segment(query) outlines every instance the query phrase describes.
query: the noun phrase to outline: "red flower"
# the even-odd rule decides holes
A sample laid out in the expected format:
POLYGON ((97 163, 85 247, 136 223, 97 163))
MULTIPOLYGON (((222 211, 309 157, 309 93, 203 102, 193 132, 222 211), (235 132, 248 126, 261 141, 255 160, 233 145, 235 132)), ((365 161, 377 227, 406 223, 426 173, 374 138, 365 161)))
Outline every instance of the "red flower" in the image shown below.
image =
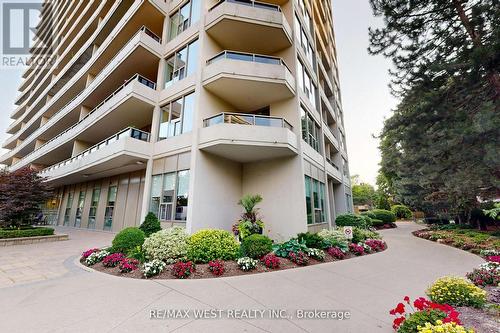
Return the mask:
POLYGON ((410 304, 410 300, 409 296, 405 296, 404 299, 404 301, 408 304, 410 304))
POLYGON ((403 303, 399 303, 394 310, 396 314, 397 313, 404 314, 405 310, 405 307, 403 303))
POLYGON ((393 327, 396 331, 398 329, 400 325, 404 322, 406 318, 403 316, 401 317, 397 317, 399 318, 394 319, 393 323, 393 327))

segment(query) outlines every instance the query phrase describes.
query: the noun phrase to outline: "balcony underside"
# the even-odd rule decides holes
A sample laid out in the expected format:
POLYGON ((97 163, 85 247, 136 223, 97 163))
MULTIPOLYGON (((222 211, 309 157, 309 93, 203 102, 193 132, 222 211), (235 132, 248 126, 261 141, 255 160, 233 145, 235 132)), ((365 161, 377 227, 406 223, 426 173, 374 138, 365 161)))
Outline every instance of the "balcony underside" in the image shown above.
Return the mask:
POLYGON ((59 168, 42 173, 41 176, 45 177, 50 184, 54 186, 66 185, 80 182, 84 182, 139 170, 145 169, 151 152, 151 143, 129 138, 123 138, 105 147, 98 151, 83 157, 66 165, 60 166, 59 168))
POLYGON ((233 106, 235 110, 250 111, 258 109, 294 96, 294 79, 286 67, 282 65, 276 65, 255 63, 231 60, 225 59, 209 65, 204 71, 204 77, 203 85, 209 91, 233 106))
POLYGON ((291 38, 291 29, 284 16, 280 11, 273 11, 225 2, 213 9, 207 16, 206 32, 223 48, 232 50, 264 54, 273 54, 292 45, 291 38), (267 42, 261 42, 264 35, 267 42))
POLYGON ((293 156, 297 155, 297 140, 295 134, 285 128, 279 128, 230 124, 220 124, 209 127, 200 130, 200 149, 204 151, 236 162, 245 163, 274 159, 289 156, 293 156))

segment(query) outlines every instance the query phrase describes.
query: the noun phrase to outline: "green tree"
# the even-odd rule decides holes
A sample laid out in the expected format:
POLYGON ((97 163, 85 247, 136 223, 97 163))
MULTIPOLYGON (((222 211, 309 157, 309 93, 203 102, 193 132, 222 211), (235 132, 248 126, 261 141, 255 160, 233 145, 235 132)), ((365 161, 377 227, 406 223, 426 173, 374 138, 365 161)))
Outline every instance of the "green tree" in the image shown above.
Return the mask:
POLYGON ((354 205, 368 205, 372 206, 374 203, 376 197, 374 188, 372 185, 365 183, 362 183, 358 184, 352 185, 352 189, 353 201, 354 205))
POLYGON ((469 221, 472 209, 478 205, 476 196, 491 197, 500 187, 500 163, 498 151, 500 134, 500 119, 498 115, 500 39, 500 8, 498 0, 430 0, 414 1, 392 0, 370 0, 376 16, 383 16, 385 24, 381 29, 370 29, 370 53, 382 54, 393 60, 391 89, 401 100, 393 115, 385 121, 383 130, 380 136, 381 172, 388 181, 395 200, 416 209, 434 213, 453 214, 462 222, 469 221))

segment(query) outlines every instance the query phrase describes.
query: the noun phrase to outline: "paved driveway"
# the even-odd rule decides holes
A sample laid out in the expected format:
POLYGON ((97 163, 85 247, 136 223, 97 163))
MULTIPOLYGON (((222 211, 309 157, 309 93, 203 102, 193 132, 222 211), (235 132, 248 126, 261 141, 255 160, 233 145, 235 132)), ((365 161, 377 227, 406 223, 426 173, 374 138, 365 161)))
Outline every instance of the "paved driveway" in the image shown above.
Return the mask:
MULTIPOLYGON (((88 272, 78 268, 71 269, 63 276, 39 282, 8 287, 0 289, 0 332, 234 332, 391 332, 391 319, 387 311, 406 295, 413 297, 422 296, 427 286, 438 277, 448 274, 463 275, 481 262, 480 258, 471 254, 429 241, 413 237, 410 232, 420 227, 410 223, 403 223, 398 228, 382 232, 390 248, 382 253, 334 263, 329 263, 296 269, 255 275, 202 280, 134 280, 111 276, 96 272, 88 272), (309 320, 293 318, 289 319, 194 319, 192 311, 189 318, 169 319, 150 319, 151 311, 163 309, 216 309, 235 310, 239 309, 256 310, 283 309, 294 317, 299 309, 344 310, 351 311, 351 318, 343 321, 319 319, 309 320)), ((99 241, 92 240, 90 245, 99 245, 99 241)))

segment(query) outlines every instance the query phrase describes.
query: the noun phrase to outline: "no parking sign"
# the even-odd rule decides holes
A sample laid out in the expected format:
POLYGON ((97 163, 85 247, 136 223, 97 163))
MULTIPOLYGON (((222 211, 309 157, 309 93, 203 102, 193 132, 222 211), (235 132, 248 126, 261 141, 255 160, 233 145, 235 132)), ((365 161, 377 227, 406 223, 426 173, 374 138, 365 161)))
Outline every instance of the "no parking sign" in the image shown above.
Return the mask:
POLYGON ((352 239, 353 235, 353 231, 351 226, 345 226, 344 228, 343 226, 343 231, 346 238, 348 239, 352 239))

